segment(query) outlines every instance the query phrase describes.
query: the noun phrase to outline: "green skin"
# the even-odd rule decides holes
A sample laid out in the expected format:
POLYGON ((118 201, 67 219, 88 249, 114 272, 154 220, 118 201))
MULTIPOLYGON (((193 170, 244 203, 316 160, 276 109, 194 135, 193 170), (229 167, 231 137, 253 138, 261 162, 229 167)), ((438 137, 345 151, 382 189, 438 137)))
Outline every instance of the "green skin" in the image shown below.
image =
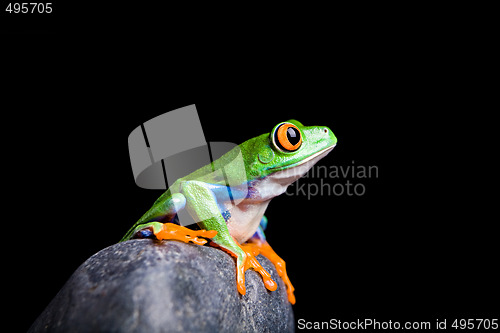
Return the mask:
MULTIPOLYGON (((300 130, 302 144, 296 151, 290 152, 276 144, 274 137, 268 133, 253 138, 239 145, 215 161, 176 181, 130 229, 121 241, 129 240, 142 230, 153 228, 155 233, 161 230, 163 223, 171 222, 180 210, 185 209, 202 230, 217 230, 217 235, 211 239, 216 244, 236 254, 238 269, 243 265, 245 254, 235 241, 241 244, 253 237, 265 239, 263 231, 267 223, 264 213, 271 199, 285 192, 287 187, 303 175, 320 159, 330 152, 336 146, 337 140, 330 128, 322 126, 304 126, 295 119, 285 122, 293 124, 300 130), (236 158, 240 152, 244 166, 234 161, 242 161, 236 158), (228 196, 228 179, 231 186, 230 196, 228 196)), ((274 126, 272 133, 283 123, 274 126)))

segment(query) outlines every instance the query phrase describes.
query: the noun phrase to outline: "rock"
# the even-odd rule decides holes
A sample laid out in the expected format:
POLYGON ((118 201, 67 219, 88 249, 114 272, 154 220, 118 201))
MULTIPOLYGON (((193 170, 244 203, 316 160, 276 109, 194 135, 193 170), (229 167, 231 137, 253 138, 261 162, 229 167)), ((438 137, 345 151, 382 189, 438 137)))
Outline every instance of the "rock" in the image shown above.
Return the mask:
POLYGON ((29 332, 208 332, 294 332, 293 309, 288 301, 285 286, 271 262, 262 256, 257 257, 262 266, 270 273, 279 286, 273 293, 266 289, 259 274, 252 270, 246 272, 246 295, 241 296, 236 289, 236 274, 235 261, 229 254, 215 248, 172 241, 159 242, 151 239, 139 239, 119 243, 102 250, 91 257, 79 267, 31 327, 29 332))

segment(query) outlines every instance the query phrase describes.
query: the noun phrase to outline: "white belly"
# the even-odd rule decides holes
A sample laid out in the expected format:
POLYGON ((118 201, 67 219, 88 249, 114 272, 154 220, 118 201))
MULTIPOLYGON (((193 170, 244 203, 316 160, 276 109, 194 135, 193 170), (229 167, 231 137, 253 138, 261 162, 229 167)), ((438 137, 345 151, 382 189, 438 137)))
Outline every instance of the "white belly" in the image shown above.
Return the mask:
POLYGON ((267 207, 270 201, 268 200, 257 203, 255 202, 247 203, 243 202, 240 204, 231 208, 230 211, 231 216, 227 223, 230 234, 241 244, 248 240, 256 231, 267 207))

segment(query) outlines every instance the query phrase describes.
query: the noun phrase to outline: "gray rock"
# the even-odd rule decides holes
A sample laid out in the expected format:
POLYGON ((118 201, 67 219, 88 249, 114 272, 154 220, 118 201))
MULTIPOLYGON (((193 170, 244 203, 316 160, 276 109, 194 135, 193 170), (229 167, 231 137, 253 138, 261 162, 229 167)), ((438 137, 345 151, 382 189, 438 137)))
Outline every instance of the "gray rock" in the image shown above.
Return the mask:
POLYGON ((246 295, 241 296, 236 289, 235 262, 230 255, 218 249, 173 241, 160 242, 149 239, 139 239, 116 244, 101 251, 91 257, 79 267, 31 327, 29 332, 255 332, 294 332, 294 322, 292 308, 287 299, 286 289, 273 264, 261 255, 257 257, 262 266, 270 273, 279 286, 276 291, 270 292, 266 289, 259 274, 252 270, 246 272, 246 295))

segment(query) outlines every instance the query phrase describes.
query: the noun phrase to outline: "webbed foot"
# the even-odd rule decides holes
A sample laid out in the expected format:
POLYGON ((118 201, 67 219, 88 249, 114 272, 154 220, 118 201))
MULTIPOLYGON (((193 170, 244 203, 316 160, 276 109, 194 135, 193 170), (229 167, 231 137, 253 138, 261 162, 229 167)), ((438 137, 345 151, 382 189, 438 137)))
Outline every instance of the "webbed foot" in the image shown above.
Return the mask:
POLYGON ((281 277, 285 284, 289 301, 291 304, 295 304, 296 300, 294 293, 295 288, 293 287, 287 274, 285 261, 276 254, 267 241, 263 241, 252 239, 251 238, 251 242, 243 245, 244 246, 252 245, 254 249, 254 253, 261 254, 270 260, 275 266, 279 276, 281 277))
MULTIPOLYGON (((270 274, 265 270, 257 260, 256 257, 259 253, 258 249, 256 248, 254 244, 242 244, 238 246, 240 246, 246 255, 246 259, 243 263, 244 268, 243 275, 250 268, 251 268, 258 272, 261 276, 263 280, 264 284, 267 289, 271 291, 275 291, 278 286, 276 282, 272 279, 270 274)), ((243 287, 244 285, 244 279, 243 281, 243 287)))
POLYGON ((191 242, 200 245, 204 245, 208 240, 199 237, 211 238, 217 236, 217 231, 213 230, 192 230, 188 228, 175 224, 171 223, 158 223, 162 226, 157 225, 153 226, 153 232, 158 240, 176 240, 181 241, 186 243, 191 242))
POLYGON ((263 280, 265 286, 269 291, 276 291, 278 284, 272 279, 270 274, 262 267, 255 257, 259 253, 254 244, 240 244, 233 238, 235 244, 239 247, 231 249, 225 246, 222 246, 212 241, 209 245, 220 248, 233 256, 237 259, 236 267, 237 289, 241 295, 246 295, 245 278, 245 273, 250 267, 260 274, 263 280))

